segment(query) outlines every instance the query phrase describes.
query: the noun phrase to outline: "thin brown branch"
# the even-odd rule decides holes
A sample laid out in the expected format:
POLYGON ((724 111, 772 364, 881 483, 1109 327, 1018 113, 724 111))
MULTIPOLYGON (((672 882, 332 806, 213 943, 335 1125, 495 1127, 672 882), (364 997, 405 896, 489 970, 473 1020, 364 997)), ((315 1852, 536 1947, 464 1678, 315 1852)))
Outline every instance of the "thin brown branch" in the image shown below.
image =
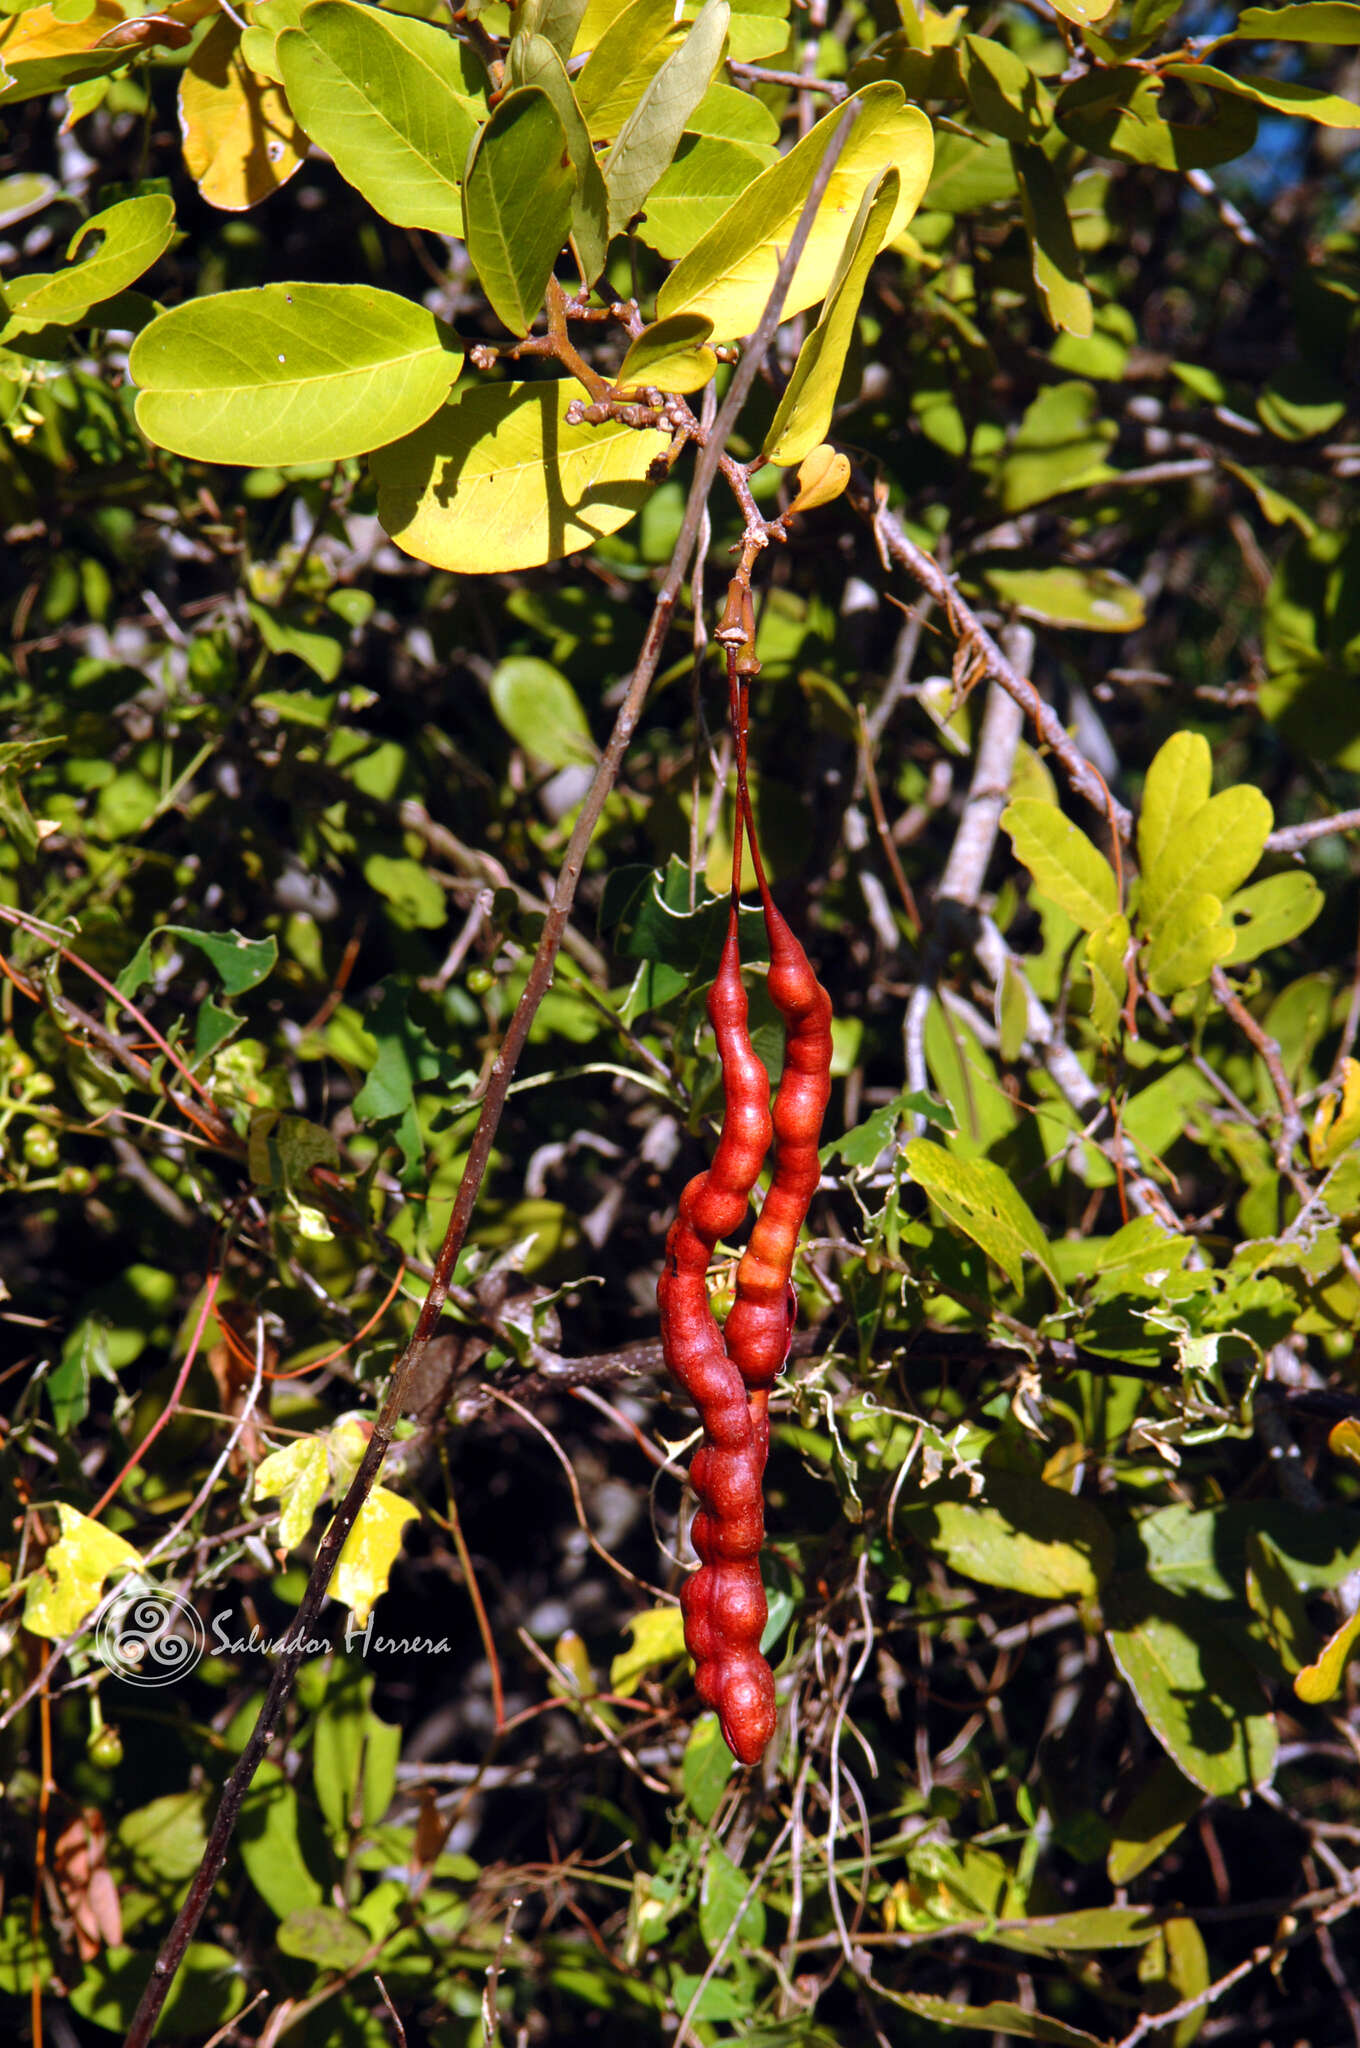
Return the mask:
POLYGON ((1133 815, 1113 797, 1099 771, 1081 753, 1055 713, 1035 687, 1006 657, 934 557, 911 540, 896 515, 883 503, 879 503, 869 479, 856 470, 851 484, 851 501, 872 528, 884 558, 903 566, 942 606, 961 640, 967 640, 984 673, 999 683, 1023 709, 1042 742, 1062 765, 1072 787, 1108 820, 1114 834, 1126 842, 1132 835, 1133 815))

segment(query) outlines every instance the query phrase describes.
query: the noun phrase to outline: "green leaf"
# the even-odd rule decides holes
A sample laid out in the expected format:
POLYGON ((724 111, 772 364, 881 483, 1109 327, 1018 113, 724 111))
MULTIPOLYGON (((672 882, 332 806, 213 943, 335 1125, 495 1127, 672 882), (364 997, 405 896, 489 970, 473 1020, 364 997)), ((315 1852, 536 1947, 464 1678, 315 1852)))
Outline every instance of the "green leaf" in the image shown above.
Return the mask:
POLYGON ((1052 2048, 1108 2048, 1108 2044, 1090 2033, 1009 2001, 993 2001, 979 2006, 963 2004, 939 1995, 898 1991, 876 1981, 876 1992, 897 2006, 936 2027, 1017 2038, 1052 2044, 1052 2048))
POLYGON ((403 929, 440 930, 448 920, 443 887, 421 862, 407 856, 396 857, 375 853, 368 856, 363 865, 364 880, 392 905, 396 923, 403 929))
POLYGON ((411 433, 442 404, 462 365, 452 331, 411 301, 369 286, 294 283, 224 293, 185 303, 153 321, 135 340, 128 360, 131 379, 142 388, 135 407, 138 424, 153 443, 198 460, 260 465, 343 460, 411 433))
POLYGON ((1010 146, 1001 137, 973 138, 946 131, 937 138, 933 170, 922 203, 924 208, 954 215, 966 214, 1010 199, 1018 191, 1010 146))
POLYGON ((982 1500, 923 1502, 899 1509, 898 1518, 913 1536, 954 1570, 975 1581, 1050 1600, 1093 1598, 1114 1567, 1114 1539, 1108 1521, 1092 1503, 1022 1474, 996 1469, 987 1469, 982 1500))
POLYGON ((524 0, 514 17, 517 34, 544 39, 554 48, 564 63, 571 56, 579 30, 587 10, 588 0, 524 0))
POLYGON ((277 43, 284 30, 299 28, 307 0, 254 0, 250 12, 250 22, 241 37, 240 52, 243 62, 253 71, 279 85, 285 84, 278 60, 277 43))
POLYGON ((611 233, 621 230, 641 209, 654 185, 671 163, 689 119, 705 95, 721 58, 730 18, 728 0, 707 0, 686 38, 652 78, 621 127, 603 165, 611 233))
POLYGON ((1110 1046, 1118 1039, 1128 983, 1125 961, 1130 937, 1129 920, 1121 912, 1090 932, 1084 954, 1092 991, 1092 1022, 1103 1043, 1110 1046))
POLYGON ((511 332, 524 336, 541 310, 548 278, 571 229, 575 181, 562 122, 549 96, 541 87, 523 87, 509 93, 498 105, 489 123, 480 130, 469 158, 463 194, 465 237, 469 254, 494 313, 511 332))
POLYGON ((1303 1597, 1289 1572, 1286 1559, 1263 1531, 1253 1530, 1248 1534, 1245 1588, 1247 1603, 1262 1624, 1264 1632, 1285 1671, 1293 1675, 1312 1662, 1318 1654, 1318 1635, 1308 1617, 1303 1597))
POLYGON ((256 1891, 280 1920, 295 1908, 318 1907, 324 1897, 322 1887, 307 1863, 300 1840, 300 1812, 297 1794, 278 1765, 264 1760, 244 1800, 235 1838, 245 1869, 256 1891))
POLYGON ((1145 927, 1153 933, 1183 906, 1207 894, 1224 901, 1257 866, 1273 823, 1273 813, 1267 798, 1253 786, 1240 785, 1221 792, 1193 814, 1142 875, 1138 914, 1145 927))
POLYGON ((645 328, 631 345, 618 372, 617 387, 655 386, 665 391, 684 393, 703 388, 716 369, 717 357, 707 344, 713 325, 705 316, 679 315, 645 328))
POLYGON ((758 64, 780 56, 788 49, 790 37, 790 0, 734 0, 729 36, 729 59, 735 63, 758 64))
POLYGON ((764 154, 764 162, 773 161, 779 137, 779 125, 773 114, 755 94, 720 80, 712 84, 689 121, 688 128, 693 135, 731 140, 764 154))
POLYGON ((1140 1574, 1125 1574, 1108 1585, 1103 1596, 1110 1651, 1154 1734, 1187 1777, 1213 1796, 1230 1797, 1269 1782, 1274 1764, 1277 1737, 1255 1673, 1221 1633, 1204 1602, 1171 1593, 1140 1574))
POLYGON ((623 1625, 632 1638, 631 1647, 612 1659, 609 1674, 609 1691, 622 1697, 632 1697, 641 1677, 658 1665, 670 1665, 685 1655, 683 1615, 678 1605, 668 1604, 645 1610, 629 1618, 623 1625))
POLYGON ((1145 1907, 1116 1906, 1079 1909, 1064 1913, 1037 1915, 1020 1922, 1004 1921, 988 1937, 1000 1945, 1031 1954, 1050 1955, 1109 1948, 1141 1947, 1160 1937, 1160 1927, 1145 1907))
MULTIPOLYGON (((709 1841, 700 1888, 698 1917, 700 1933, 711 1955, 730 1940, 732 1926, 751 1881, 732 1861, 717 1841, 709 1841)), ((758 1888, 742 1913, 735 1937, 739 1953, 742 1948, 759 1948, 765 1939, 766 1917, 758 1888)))
POLYGON ((649 495, 648 469, 668 449, 669 437, 658 431, 637 431, 615 421, 598 427, 569 425, 564 418, 569 404, 587 396, 572 379, 549 383, 482 385, 439 413, 427 426, 375 453, 371 466, 379 488, 379 517, 386 530, 407 552, 436 566, 475 574, 536 566, 577 551, 628 523, 649 495))
POLYGON ((338 678, 344 661, 346 635, 337 630, 314 631, 298 623, 296 617, 250 601, 247 606, 248 615, 260 633, 262 640, 271 653, 291 656, 303 662, 323 682, 332 683, 338 678))
POLYGON ((1258 395, 1255 408, 1263 424, 1277 437, 1289 441, 1303 441, 1331 432, 1345 415, 1348 395, 1344 383, 1312 362, 1282 365, 1258 395))
POLYGON ((1172 735, 1156 753, 1145 777, 1137 834, 1138 859, 1144 875, 1180 842, 1192 819, 1208 804, 1212 787, 1212 763, 1208 743, 1202 734, 1184 731, 1172 735))
MULTIPOLYGON (((1074 490, 1115 474, 1103 460, 1118 434, 1114 422, 1099 416, 1099 402, 1094 387, 1079 380, 1046 387, 1027 408, 1000 471, 999 494, 1005 511, 1021 511, 1062 491, 1074 490)), ((1064 607, 1078 606, 1076 624, 1093 622, 1080 614, 1082 607, 1090 611, 1089 600, 1081 599, 1079 574, 1076 584, 1070 581, 1052 584, 1053 597, 1064 607)), ((1034 579, 1027 575, 1024 589, 1016 589, 1017 601, 1025 602, 1025 591, 1034 589, 1034 579)), ((1062 576, 1062 570, 1038 573, 1062 576)), ((1041 590, 1036 601, 1044 603, 1041 590)))
POLYGON ((1128 64, 1089 73, 1064 89, 1057 106, 1058 127, 1074 141, 1096 153, 1173 172, 1208 168, 1240 157, 1254 146, 1258 125, 1256 109, 1249 101, 1226 94, 1211 96, 1215 112, 1211 120, 1192 124, 1168 121, 1160 112, 1163 79, 1128 64))
MULTIPOLYGON (((157 2039, 187 2038, 201 2040, 225 2028, 244 2003, 248 1989, 237 1956, 216 1944, 192 1941, 185 1949, 156 2027, 157 2039)), ((154 1966, 151 1955, 117 1945, 105 1950, 87 1966, 70 1994, 70 2008, 88 2023, 119 2034, 127 2033, 154 1966)))
POLYGON ((287 1914, 276 1931, 274 1941, 280 1953, 310 1962, 322 1970, 341 1971, 354 1967, 374 1944, 367 1929, 338 1908, 318 1902, 298 1907, 287 1914))
POLYGON ((159 1884, 190 1878, 197 1869, 207 1845, 206 1792, 196 1789, 162 1795, 126 1814, 117 1826, 117 1836, 137 1882, 159 1884))
POLYGON ((1200 985, 1208 979, 1214 966, 1230 956, 1234 947, 1233 933, 1224 920, 1221 899, 1207 893, 1194 896, 1178 896, 1156 927, 1144 961, 1147 983, 1156 995, 1167 996, 1200 985))
POLYGON ((1093 311, 1067 209, 1063 185, 1053 164, 1038 145, 1012 145, 1013 159, 1021 194, 1024 221, 1030 243, 1033 279, 1050 322, 1056 328, 1079 337, 1089 337, 1093 329, 1093 311))
MULTIPOLYGON (((670 273, 657 296, 658 318, 689 311, 710 317, 717 338, 729 341, 755 329, 765 306, 782 257, 844 108, 837 108, 759 177, 670 273)), ((887 82, 868 87, 845 103, 861 109, 839 157, 784 304, 785 318, 824 298, 844 252, 846 219, 852 218, 866 189, 889 167, 898 170, 899 196, 884 238, 890 241, 910 221, 929 177, 934 149, 929 122, 918 109, 903 106, 900 88, 887 82)))
POLYGON ((320 0, 304 9, 300 26, 277 35, 277 60, 293 111, 311 138, 332 157, 339 172, 384 218, 398 225, 453 236, 463 234, 461 186, 464 168, 479 120, 486 117, 471 56, 464 45, 432 22, 343 0, 320 0))
MULTIPOLYGON (((753 183, 770 162, 770 154, 731 140, 701 135, 685 135, 671 164, 647 196, 646 209, 635 230, 639 238, 670 261, 685 255, 753 183)), ((681 321, 698 319, 702 316, 683 314, 675 317, 681 321)), ((705 331, 711 333, 712 321, 704 318, 705 331)), ((657 324, 668 329, 674 322, 666 321, 657 324)))
POLYGON ((572 204, 571 235, 586 282, 593 283, 603 268, 608 248, 608 203, 604 179, 562 58, 546 37, 519 32, 512 40, 506 72, 512 86, 537 86, 547 94, 561 120, 576 181, 572 204))
POLYGON ((685 1802, 701 1824, 707 1826, 718 1810, 736 1763, 722 1736, 717 1716, 706 1712, 697 1719, 685 1745, 681 1773, 685 1802))
POLYGON ((1165 1754, 1154 1763, 1112 1825, 1114 1830, 1105 1865, 1111 1884, 1123 1886, 1153 1865, 1201 1808, 1204 1797, 1202 1790, 1183 1775, 1165 1754))
POLYGON ((993 1258, 1018 1290, 1023 1287, 1023 1257, 1033 1258, 1043 1269, 1057 1290, 1061 1290, 1049 1245, 1040 1225, 1004 1171, 991 1160, 959 1158, 927 1138, 910 1139, 903 1151, 910 1174, 946 1217, 993 1258))
POLYGON ((36 332, 47 324, 72 325, 82 322, 90 310, 128 287, 160 258, 175 235, 174 202, 166 195, 154 194, 124 200, 85 221, 68 243, 66 254, 72 260, 92 236, 102 237, 95 252, 69 268, 46 275, 10 278, 3 286, 3 303, 11 317, 0 340, 18 332, 36 332))
POLYGON ((1235 27, 1220 40, 1266 40, 1280 42, 1313 42, 1338 47, 1360 45, 1360 5, 1352 4, 1352 0, 1304 0, 1304 4, 1288 5, 1276 8, 1258 6, 1246 8, 1239 16, 1235 27))
POLYGON ((1008 805, 999 821, 1012 839, 1017 858, 1029 869, 1042 891, 1055 902, 1084 930, 1093 934, 1119 913, 1118 885, 1111 865, 1080 829, 1055 806, 1035 799, 1021 799, 1008 805))
MULTIPOLYGON (((681 45, 686 30, 678 20, 673 0, 633 0, 609 22, 576 82, 577 97, 592 138, 599 140, 616 136, 669 56, 681 45)), ((580 48, 591 23, 589 12, 576 47, 580 48)))
POLYGON ((534 656, 512 656, 498 665, 490 684, 491 706, 508 733, 530 755, 556 769, 573 763, 593 765, 598 756, 583 708, 569 681, 555 668, 534 656))
POLYGON ((871 265, 876 258, 897 203, 899 179, 891 168, 865 189, 816 325, 804 342, 761 450, 766 459, 782 465, 796 464, 824 440, 830 426, 836 395, 855 330, 860 304, 871 265))
POLYGON ((1293 80, 1264 77, 1248 78, 1233 76, 1207 64, 1173 63, 1164 66, 1164 75, 1200 85, 1209 86, 1267 108, 1277 113, 1299 116, 1326 127, 1344 130, 1360 129, 1360 105, 1337 94, 1293 80))
POLYGON ((225 934, 202 932, 182 925, 166 924, 152 930, 114 983, 121 995, 132 996, 154 975, 154 944, 158 937, 168 936, 184 940, 206 955, 216 971, 224 993, 231 997, 247 992, 264 981, 277 963, 278 941, 272 936, 252 941, 233 931, 225 934))
POLYGON ((965 82, 969 99, 981 125, 1015 145, 1038 143, 1051 127, 1054 107, 1048 89, 1024 60, 1003 43, 982 36, 966 35, 963 40, 965 82))

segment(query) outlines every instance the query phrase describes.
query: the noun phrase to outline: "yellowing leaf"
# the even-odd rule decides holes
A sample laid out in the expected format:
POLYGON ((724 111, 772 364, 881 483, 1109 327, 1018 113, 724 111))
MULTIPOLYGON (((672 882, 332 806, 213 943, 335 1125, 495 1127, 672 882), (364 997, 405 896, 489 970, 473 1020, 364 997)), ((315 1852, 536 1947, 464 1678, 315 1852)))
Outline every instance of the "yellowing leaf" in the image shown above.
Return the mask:
POLYGON ((1012 839, 1017 858, 1030 870, 1041 890, 1062 908, 1084 931, 1095 932, 1119 912, 1118 886, 1113 868, 1085 834, 1056 807, 1033 799, 1020 799, 1007 806, 1000 823, 1012 839))
POLYGON ((279 1497, 283 1503, 278 1532, 280 1545, 288 1552, 298 1547, 310 1530, 314 1512, 326 1489, 330 1469, 326 1437, 303 1438, 267 1455, 255 1470, 252 1499, 279 1497))
POLYGON ((377 1485, 365 1502, 342 1549, 329 1588, 330 1595, 350 1606, 360 1627, 365 1624, 375 1602, 387 1588, 392 1566, 400 1550, 405 1523, 416 1518, 416 1509, 390 1490, 377 1485))
POLYGON ((93 10, 80 22, 61 19, 53 6, 37 6, 0 19, 0 100, 11 102, 54 93, 82 80, 109 72, 127 61, 124 52, 96 46, 104 35, 123 24, 123 10, 111 0, 95 0, 93 10))
POLYGON ((1341 1685, 1352 1650, 1360 1633, 1360 1608, 1325 1643, 1315 1661, 1299 1671, 1294 1680, 1294 1690, 1299 1698, 1310 1704, 1319 1704, 1334 1697, 1341 1685))
POLYGON ((414 433, 374 453, 370 464, 379 489, 378 512, 382 525, 399 545, 421 561, 465 573, 485 573, 536 566, 577 551, 628 523, 649 496, 648 469, 668 448, 668 436, 656 430, 636 431, 620 423, 573 426, 566 422, 567 407, 587 394, 570 379, 553 382, 483 386, 469 390, 414 433))
POLYGON ((1023 1287, 1023 1256, 1028 1256, 1040 1264, 1056 1288, 1060 1289, 1051 1249, 1039 1223, 1003 1169, 991 1160, 959 1158, 930 1140, 922 1138, 909 1140, 904 1152, 911 1175, 944 1215, 994 1259, 1017 1288, 1023 1287))
POLYGON ((1225 924, 1221 899, 1209 893, 1178 897, 1171 911, 1159 921, 1148 948, 1145 963, 1147 982, 1153 992, 1164 997, 1198 986, 1208 979, 1214 966, 1231 955, 1235 941, 1230 925, 1225 924))
POLYGON ((666 392, 686 393, 701 389, 715 372, 718 358, 707 344, 713 323, 703 316, 681 315, 645 328, 631 345, 618 373, 616 390, 648 385, 666 392))
POLYGON ((1348 1417, 1334 1425, 1328 1436, 1328 1447, 1335 1455, 1347 1457, 1360 1465, 1360 1421, 1353 1417, 1348 1417))
POLYGON ((1125 961, 1130 935, 1129 921, 1121 914, 1116 914, 1089 934, 1086 950, 1086 963, 1092 986, 1092 1021, 1103 1043, 1110 1044, 1117 1038, 1127 991, 1127 973, 1125 961))
POLYGON ((899 184, 896 172, 889 170, 865 189, 816 326, 804 342, 764 443, 763 453, 774 462, 788 465, 816 452, 831 422, 835 398, 853 336, 868 272, 881 247, 884 231, 896 208, 899 184))
POLYGON ((240 30, 224 15, 209 30, 180 79, 179 106, 185 164, 206 202, 221 210, 238 212, 252 208, 284 185, 300 167, 307 140, 294 121, 281 89, 250 71, 239 53, 240 30))
POLYGON ((631 1697, 643 1675, 655 1665, 673 1663, 685 1651, 683 1617, 678 1605, 667 1605, 647 1610, 630 1618, 624 1625, 632 1637, 631 1647, 612 1659, 609 1676, 610 1691, 621 1697, 631 1697))
POLYGON ((1172 735, 1156 753, 1146 775, 1137 832, 1138 860, 1144 873, 1149 872, 1209 799, 1212 785, 1212 765, 1208 742, 1202 734, 1184 731, 1172 735))
POLYGON ((1348 1057, 1343 1062, 1341 1095, 1329 1094, 1319 1103, 1309 1135, 1310 1156, 1314 1167, 1320 1169, 1333 1163, 1360 1135, 1360 1062, 1348 1057))
POLYGON ((848 456, 824 443, 812 449, 799 466, 798 473, 799 492, 790 507, 789 516, 805 512, 832 501, 844 492, 850 478, 850 464, 848 456))
POLYGON ((1144 926, 1152 931, 1182 905, 1206 894, 1225 900, 1247 877, 1258 863, 1273 822, 1272 807, 1261 791, 1247 784, 1226 789, 1203 805, 1167 842, 1153 864, 1144 868, 1139 907, 1144 926))
POLYGON ((32 1633, 54 1641, 73 1633, 98 1604, 105 1577, 141 1566, 140 1555, 130 1543, 65 1503, 57 1503, 61 1537, 45 1554, 42 1569, 27 1589, 22 1619, 25 1627, 32 1633))
MULTIPOLYGON (((687 311, 710 317, 719 340, 730 340, 752 331, 760 319, 781 261, 844 108, 838 108, 823 118, 785 157, 762 172, 672 271, 657 296, 658 319, 687 311)), ((920 110, 904 104, 901 88, 888 80, 868 86, 845 103, 860 110, 837 161, 785 300, 782 315, 788 317, 825 297, 845 249, 846 236, 867 187, 891 167, 897 170, 901 188, 883 239, 890 242, 911 220, 927 184, 934 159, 930 123, 920 110)))

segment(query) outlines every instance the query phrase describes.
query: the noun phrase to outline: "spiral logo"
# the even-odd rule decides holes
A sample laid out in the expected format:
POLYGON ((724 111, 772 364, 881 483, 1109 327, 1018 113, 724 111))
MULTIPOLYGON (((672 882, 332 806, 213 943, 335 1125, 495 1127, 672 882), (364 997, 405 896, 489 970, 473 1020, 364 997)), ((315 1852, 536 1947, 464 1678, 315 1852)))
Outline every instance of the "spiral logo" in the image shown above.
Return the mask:
POLYGON ((203 1623, 188 1602, 158 1588, 140 1585, 116 1590, 102 1605, 95 1622, 94 1645, 96 1656, 112 1674, 130 1683, 147 1687, 163 1687, 189 1674, 199 1662, 207 1642, 203 1623))

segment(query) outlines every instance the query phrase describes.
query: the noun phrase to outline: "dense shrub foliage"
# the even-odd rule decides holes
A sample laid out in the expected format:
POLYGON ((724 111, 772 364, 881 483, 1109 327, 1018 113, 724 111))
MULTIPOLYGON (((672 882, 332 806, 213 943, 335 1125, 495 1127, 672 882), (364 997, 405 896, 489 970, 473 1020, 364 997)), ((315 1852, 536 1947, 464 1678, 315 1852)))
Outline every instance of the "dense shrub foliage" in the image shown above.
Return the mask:
MULTIPOLYGON (((195 2042, 927 2044, 955 2030, 1060 2043, 1358 2042, 1360 1391, 1360 988, 1353 879, 1360 814, 1357 4, 1201 9, 1158 0, 954 7, 874 0, 528 0, 370 7, 353 0, 177 0, 142 18, 121 0, 0 1, 0 1145, 6 1417, 0 1444, 0 2031, 28 2043, 195 2042), (816 963, 836 1015, 822 1174, 796 1268, 799 1327, 772 1404, 763 1567, 779 1721, 761 1764, 740 1770, 696 1702, 679 1626, 692 1411, 661 1370, 655 1280, 681 1188, 711 1155, 723 1094, 704 1006, 725 930, 734 759, 715 635, 751 592, 751 788, 777 901, 816 963)), ((777 1078, 783 1046, 758 913, 741 920, 754 1046, 777 1078)))

